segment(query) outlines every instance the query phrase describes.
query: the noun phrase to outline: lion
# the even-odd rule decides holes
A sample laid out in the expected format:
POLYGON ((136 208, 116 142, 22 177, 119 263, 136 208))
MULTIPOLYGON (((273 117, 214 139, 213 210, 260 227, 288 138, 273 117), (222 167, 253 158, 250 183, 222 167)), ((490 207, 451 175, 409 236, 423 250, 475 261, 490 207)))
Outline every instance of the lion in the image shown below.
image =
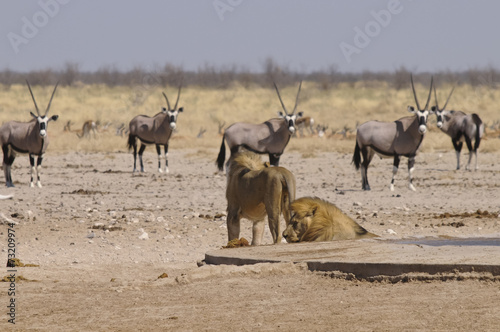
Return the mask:
POLYGON ((317 197, 304 197, 298 199, 291 203, 291 218, 290 222, 284 231, 283 236, 288 243, 299 242, 303 242, 341 240, 378 237, 376 235, 369 232, 344 213, 334 205, 317 197))
POLYGON ((280 217, 282 213, 287 226, 290 220, 290 204, 295 199, 296 187, 296 181, 294 175, 284 167, 272 167, 262 162, 260 156, 252 152, 245 151, 233 154, 227 164, 227 183, 226 196, 228 204, 227 213, 228 241, 239 238, 240 228, 240 219, 245 218, 253 222, 251 245, 260 245, 263 239, 265 219, 266 215, 274 244, 281 242, 280 217))

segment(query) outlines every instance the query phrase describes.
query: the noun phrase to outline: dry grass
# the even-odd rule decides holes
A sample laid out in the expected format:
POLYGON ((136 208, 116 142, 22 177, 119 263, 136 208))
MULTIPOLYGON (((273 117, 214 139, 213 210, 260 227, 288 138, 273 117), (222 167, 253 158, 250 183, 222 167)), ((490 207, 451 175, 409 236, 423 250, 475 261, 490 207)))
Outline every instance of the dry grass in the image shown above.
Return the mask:
MULTIPOLYGON (((116 136, 116 128, 123 123, 127 127, 130 120, 137 114, 155 115, 166 104, 161 92, 165 91, 173 104, 178 90, 171 86, 165 90, 159 87, 110 87, 103 85, 83 85, 76 87, 59 87, 53 102, 50 114, 59 114, 59 120, 50 124, 49 132, 51 139, 50 152, 61 152, 73 150, 86 151, 126 151, 126 137, 116 136), (75 132, 65 132, 62 127, 71 119, 73 131, 80 129, 84 122, 89 119, 98 120, 102 124, 110 123, 107 131, 99 133, 97 139, 79 139, 75 132)), ((344 128, 353 131, 358 123, 373 120, 391 121, 409 115, 406 105, 415 105, 410 89, 396 91, 383 82, 358 82, 354 85, 342 84, 329 90, 320 89, 317 83, 304 81, 298 110, 314 118, 316 124, 328 125, 327 138, 311 137, 293 139, 287 149, 303 153, 304 158, 311 157, 322 151, 353 152, 354 137, 340 138, 339 134, 332 136, 332 132, 339 132, 344 128)), ((259 123, 276 116, 281 107, 274 90, 257 87, 245 88, 236 84, 229 89, 221 90, 190 86, 183 89, 179 104, 185 108, 178 118, 178 131, 173 135, 171 149, 195 148, 199 151, 219 147, 221 138, 217 131, 219 123, 225 122, 226 126, 237 121, 259 123), (201 129, 206 129, 202 139, 196 137, 201 129)), ((468 112, 477 112, 488 127, 500 119, 499 109, 500 91, 486 88, 474 88, 464 85, 456 88, 449 106, 468 112)), ((0 86, 0 123, 11 120, 30 121, 29 112, 34 109, 27 87, 23 85, 14 85, 9 88, 0 86)), ((435 119, 432 115, 430 122, 430 132, 423 145, 423 151, 446 151, 452 149, 451 140, 435 128, 435 119)), ((44 110, 53 88, 35 86, 34 93, 40 108, 44 110)), ((481 150, 491 152, 500 150, 499 134, 494 134, 481 143, 481 150)), ((286 107, 291 111, 295 100, 296 86, 281 90, 286 107)), ((425 102, 427 87, 416 85, 421 105, 425 102)), ((438 94, 443 101, 446 97, 451 86, 441 86, 438 94)))

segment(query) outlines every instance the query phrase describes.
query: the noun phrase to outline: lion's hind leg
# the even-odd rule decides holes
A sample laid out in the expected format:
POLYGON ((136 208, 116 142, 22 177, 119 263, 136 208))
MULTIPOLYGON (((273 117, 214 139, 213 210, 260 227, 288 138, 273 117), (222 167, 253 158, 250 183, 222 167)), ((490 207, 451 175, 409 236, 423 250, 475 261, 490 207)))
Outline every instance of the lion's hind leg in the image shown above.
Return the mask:
POLYGON ((265 226, 265 224, 264 220, 256 220, 258 221, 253 221, 252 232, 252 241, 251 246, 257 246, 262 244, 265 226))
POLYGON ((239 238, 240 230, 240 220, 241 218, 240 214, 239 209, 232 209, 228 208, 227 222, 228 236, 228 241, 234 240, 239 238))
POLYGON ((270 232, 272 236, 274 245, 281 242, 280 222, 280 218, 281 212, 280 204, 275 204, 275 207, 271 206, 267 207, 268 221, 270 232))

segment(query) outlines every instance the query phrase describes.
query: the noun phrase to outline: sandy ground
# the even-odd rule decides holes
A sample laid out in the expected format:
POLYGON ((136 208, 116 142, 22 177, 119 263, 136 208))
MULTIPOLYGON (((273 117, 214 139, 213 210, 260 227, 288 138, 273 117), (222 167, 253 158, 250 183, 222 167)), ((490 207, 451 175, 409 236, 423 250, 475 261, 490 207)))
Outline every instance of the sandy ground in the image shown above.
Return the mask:
MULTIPOLYGON (((17 188, 0 190, 1 194, 14 193, 14 199, 0 201, 0 220, 3 224, 0 239, 3 261, 8 261, 8 221, 15 221, 16 258, 40 267, 16 267, 17 275, 28 279, 15 282, 16 325, 8 324, 9 282, 1 283, 0 300, 1 308, 0 329, 68 331, 155 331, 236 331, 328 331, 332 330, 391 331, 413 330, 496 331, 500 323, 500 282, 471 277, 445 281, 375 282, 337 278, 307 271, 301 265, 283 264, 260 264, 253 266, 197 266, 206 252, 220 248, 228 242, 225 221, 225 176, 217 173, 215 165, 216 150, 170 150, 170 174, 157 174, 155 155, 150 147, 145 154, 147 173, 132 175, 132 156, 128 153, 87 153, 47 154, 42 175, 43 188, 29 188, 28 156, 18 156, 12 173, 17 188)), ((296 153, 285 153, 280 164, 291 170, 297 178, 297 196, 318 196, 336 204, 368 230, 384 238, 431 237, 500 237, 500 169, 498 153, 480 153, 480 171, 454 171, 455 155, 452 151, 444 153, 424 153, 418 155, 414 175, 417 192, 407 190, 406 158, 402 161, 394 192, 389 190, 393 161, 375 158, 369 172, 372 191, 362 192, 360 176, 351 164, 351 154, 319 153, 307 159, 296 153)), ((241 236, 251 239, 250 223, 243 220, 241 236)), ((266 229, 265 243, 272 243, 266 229)), ((3 263, 2 277, 8 274, 3 263)))

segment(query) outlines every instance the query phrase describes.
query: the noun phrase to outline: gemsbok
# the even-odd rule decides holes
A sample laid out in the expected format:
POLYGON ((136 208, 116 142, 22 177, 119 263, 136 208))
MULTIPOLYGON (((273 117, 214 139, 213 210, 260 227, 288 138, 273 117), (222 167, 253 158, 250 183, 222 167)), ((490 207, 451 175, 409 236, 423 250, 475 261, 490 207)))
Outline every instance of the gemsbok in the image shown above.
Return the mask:
POLYGON ((362 190, 370 190, 367 175, 368 167, 375 153, 382 157, 394 157, 393 168, 393 174, 390 187, 391 192, 394 190, 394 180, 398 170, 401 156, 408 157, 409 190, 416 190, 412 182, 412 174, 414 170, 415 157, 422 142, 427 129, 426 125, 429 113, 427 109, 431 97, 433 82, 432 77, 428 98, 424 108, 420 108, 411 75, 411 85, 417 109, 412 106, 408 106, 408 111, 416 115, 405 117, 393 122, 369 121, 362 124, 358 127, 356 137, 356 144, 353 159, 354 165, 358 171, 361 167, 362 190), (361 154, 364 160, 361 163, 361 154))
POLYGON ((450 136, 456 153, 457 163, 456 169, 460 170, 460 154, 464 139, 466 143, 469 151, 469 157, 466 169, 467 171, 469 169, 473 153, 475 156, 475 169, 478 170, 477 159, 477 150, 480 144, 481 139, 484 134, 484 124, 478 114, 466 114, 460 111, 446 110, 446 106, 455 88, 452 89, 443 107, 439 108, 435 86, 434 88, 435 102, 437 104, 430 109, 436 114, 437 120, 437 125, 440 130, 449 136, 450 136), (474 140, 474 146, 472 143, 474 140))
POLYGON ((279 166, 279 160, 291 137, 295 133, 296 127, 296 120, 302 116, 302 112, 295 113, 297 108, 302 82, 300 82, 293 111, 289 114, 283 102, 278 88, 275 82, 274 86, 282 107, 285 113, 278 112, 279 118, 274 118, 260 124, 255 124, 240 122, 235 123, 229 126, 224 132, 220 149, 217 159, 217 164, 219 171, 223 170, 226 153, 225 144, 226 140, 232 155, 239 151, 240 146, 255 153, 269 155, 270 164, 274 166, 279 166))
POLYGON ((130 122, 129 126, 128 149, 133 148, 134 162, 133 172, 136 172, 137 143, 136 138, 140 138, 141 144, 139 151, 140 171, 144 173, 144 169, 142 156, 147 144, 155 144, 158 156, 158 171, 162 174, 161 161, 162 156, 160 146, 164 145, 165 163, 165 172, 169 174, 168 163, 168 148, 169 140, 176 125, 178 114, 183 111, 183 107, 177 108, 182 87, 182 83, 178 90, 178 94, 176 102, 173 108, 171 108, 167 95, 163 92, 168 108, 163 108, 161 112, 152 117, 145 115, 139 115, 133 118, 130 122))
POLYGON ((11 172, 11 167, 15 159, 17 153, 28 153, 31 167, 31 176, 30 187, 34 187, 34 173, 37 172, 37 186, 41 188, 40 174, 43 157, 49 143, 49 140, 47 132, 48 122, 58 120, 58 115, 47 117, 58 83, 55 86, 44 115, 41 115, 30 85, 28 81, 26 81, 37 112, 37 116, 33 112, 29 112, 33 118, 30 122, 9 121, 0 127, 0 142, 3 152, 3 166, 6 184, 7 187, 14 187, 11 172), (37 156, 37 164, 35 170, 35 156, 37 156))

